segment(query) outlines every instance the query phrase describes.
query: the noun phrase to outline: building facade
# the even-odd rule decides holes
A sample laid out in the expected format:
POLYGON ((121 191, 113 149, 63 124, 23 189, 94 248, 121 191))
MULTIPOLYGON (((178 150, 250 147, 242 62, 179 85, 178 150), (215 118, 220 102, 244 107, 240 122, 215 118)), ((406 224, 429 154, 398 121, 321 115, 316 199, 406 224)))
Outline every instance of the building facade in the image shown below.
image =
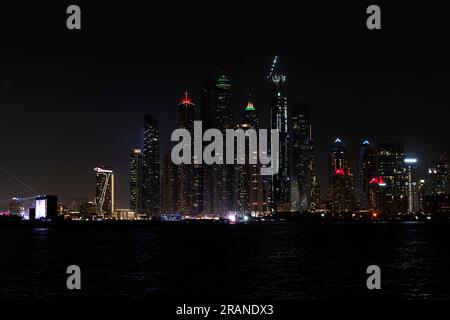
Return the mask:
POLYGON ((404 163, 405 155, 404 149, 402 143, 386 143, 377 145, 377 166, 378 176, 382 177, 386 185, 385 192, 385 214, 390 215, 402 213, 406 213, 407 211, 405 171, 404 163))
POLYGON ((328 184, 327 197, 328 208, 332 214, 341 217, 347 217, 347 215, 353 212, 354 208, 353 174, 351 172, 347 151, 341 139, 337 138, 331 148, 329 153, 328 162, 328 176, 329 180, 328 184))
POLYGON ((163 157, 162 168, 162 213, 167 214, 173 214, 177 212, 178 194, 178 166, 173 163, 171 159, 171 152, 167 151, 163 157))
POLYGON ((290 175, 289 152, 288 114, 288 101, 284 91, 284 87, 286 80, 286 76, 274 74, 270 79, 273 87, 273 94, 272 103, 270 111, 270 116, 271 128, 279 130, 279 169, 278 173, 272 176, 273 207, 275 211, 290 211, 290 175))
POLYGON ((318 185, 315 173, 314 142, 312 132, 312 128, 310 110, 307 104, 303 103, 298 103, 293 106, 292 117, 292 172, 296 182, 296 188, 298 193, 297 198, 298 203, 295 207, 301 212, 308 211, 313 211, 318 207, 319 203, 318 185))
MULTIPOLYGON (((248 141, 246 138, 245 153, 245 164, 240 164, 236 165, 237 205, 239 212, 253 216, 259 216, 264 215, 264 209, 262 187, 262 178, 260 174, 260 166, 258 163, 258 156, 257 151, 251 151, 249 147, 248 141), (249 162, 251 162, 257 163, 255 164, 249 162)), ((255 129, 257 133, 259 127, 259 119, 250 95, 250 98, 242 114, 242 121, 237 127, 242 130, 255 129)))
POLYGON ((133 149, 130 156, 130 164, 129 162, 130 169, 130 173, 129 182, 130 188, 129 192, 130 200, 130 209, 135 212, 142 212, 142 172, 143 174, 142 165, 142 154, 141 149, 133 149))
MULTIPOLYGON (((236 197, 235 174, 235 166, 231 164, 215 164, 213 167, 213 181, 215 181, 214 192, 214 213, 219 214, 226 217, 230 211, 236 211, 236 197)), ((232 111, 232 95, 231 82, 224 74, 217 79, 215 86, 214 113, 214 126, 224 134, 226 129, 234 129, 234 125, 232 111)), ((225 152, 222 153, 224 163, 225 162, 226 156, 225 152)))
POLYGON ((96 179, 95 205, 96 205, 98 214, 104 216, 111 216, 114 211, 114 193, 115 189, 114 180, 114 173, 111 167, 101 166, 94 168, 96 179))
POLYGON ((161 168, 160 167, 160 141, 159 143, 160 135, 157 120, 149 115, 145 115, 144 126, 144 137, 142 155, 142 168, 143 172, 142 179, 142 211, 149 216, 160 214, 160 192, 161 188, 160 175, 161 168))
POLYGON ((198 183, 197 167, 194 163, 193 141, 194 133, 195 110, 195 106, 187 92, 186 92, 178 105, 177 114, 177 128, 188 130, 192 138, 190 147, 191 151, 191 159, 190 164, 183 164, 177 165, 177 181, 178 185, 177 200, 177 211, 186 214, 194 214, 199 213, 199 191, 200 191, 198 183))
POLYGON ((376 162, 376 158, 375 151, 372 145, 368 140, 365 140, 360 147, 358 159, 358 170, 357 181, 356 196, 359 208, 364 210, 370 207, 369 203, 370 183, 373 178, 377 176, 376 162))

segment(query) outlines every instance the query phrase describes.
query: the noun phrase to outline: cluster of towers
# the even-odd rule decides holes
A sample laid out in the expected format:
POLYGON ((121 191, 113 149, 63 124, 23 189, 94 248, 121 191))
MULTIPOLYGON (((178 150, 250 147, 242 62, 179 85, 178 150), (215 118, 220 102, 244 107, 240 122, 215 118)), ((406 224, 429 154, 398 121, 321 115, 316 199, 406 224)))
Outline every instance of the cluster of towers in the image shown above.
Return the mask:
POLYGON ((428 170, 430 176, 426 179, 419 179, 416 171, 418 162, 417 158, 410 158, 406 157, 402 143, 386 143, 375 146, 366 140, 361 144, 358 160, 356 176, 351 170, 347 152, 343 142, 338 137, 332 146, 329 154, 328 183, 326 206, 330 212, 340 217, 352 214, 356 211, 368 210, 376 216, 381 215, 387 217, 393 217, 399 214, 409 214, 424 211, 436 212, 433 210, 429 210, 425 202, 429 202, 440 195, 449 196, 449 168, 447 156, 442 155, 438 163, 428 170))
MULTIPOLYGON (((159 148, 159 132, 156 120, 147 115, 145 121, 143 149, 133 149, 130 159, 130 206, 132 210, 152 215, 160 213, 209 214, 225 215, 231 212, 237 212, 245 215, 260 216, 276 212, 298 210, 307 211, 314 210, 318 205, 318 185, 314 169, 314 156, 311 121, 308 107, 302 104, 294 105, 290 124, 288 120, 288 100, 285 93, 286 76, 275 74, 272 67, 268 79, 273 89, 271 101, 268 105, 270 112, 270 128, 279 130, 279 172, 273 176, 260 175, 261 164, 250 164, 249 157, 258 157, 257 153, 253 154, 247 153, 245 164, 186 164, 176 165, 172 163, 169 150, 160 161, 159 148)), ((242 109, 239 122, 233 119, 232 89, 231 81, 223 73, 214 81, 209 77, 202 86, 199 108, 186 91, 177 107, 177 128, 187 129, 194 137, 194 121, 201 120, 203 132, 214 127, 224 133, 228 129, 260 129, 260 120, 251 95, 242 109)))
MULTIPOLYGON (((278 212, 308 212, 324 209, 338 217, 354 216, 355 212, 367 211, 386 217, 401 213, 413 213, 437 206, 442 196, 449 197, 449 175, 448 158, 444 156, 429 170, 427 179, 418 180, 416 172, 417 159, 406 157, 402 143, 387 143, 374 146, 365 139, 361 146, 355 175, 351 169, 347 151, 342 140, 336 139, 330 149, 328 161, 328 181, 325 199, 321 200, 315 167, 314 144, 310 110, 306 103, 289 104, 285 91, 286 76, 275 73, 276 58, 267 78, 272 88, 271 102, 266 106, 269 113, 269 127, 279 131, 279 172, 272 176, 260 175, 261 163, 256 161, 249 165, 248 157, 258 157, 257 153, 246 153, 246 164, 195 164, 195 152, 190 164, 174 165, 169 150, 160 159, 159 131, 157 121, 149 115, 145 115, 143 148, 132 150, 130 161, 130 209, 150 216, 164 213, 180 213, 188 215, 211 214, 226 215, 232 212, 255 216, 262 216, 278 212)), ((224 133, 228 129, 261 129, 261 123, 251 95, 242 108, 240 119, 236 122, 233 117, 232 86, 227 76, 222 74, 214 81, 209 77, 201 87, 200 106, 196 106, 187 91, 182 97, 177 107, 177 128, 187 129, 194 137, 194 121, 202 120, 202 131, 214 128, 224 133)), ((227 156, 224 149, 223 159, 227 156)))

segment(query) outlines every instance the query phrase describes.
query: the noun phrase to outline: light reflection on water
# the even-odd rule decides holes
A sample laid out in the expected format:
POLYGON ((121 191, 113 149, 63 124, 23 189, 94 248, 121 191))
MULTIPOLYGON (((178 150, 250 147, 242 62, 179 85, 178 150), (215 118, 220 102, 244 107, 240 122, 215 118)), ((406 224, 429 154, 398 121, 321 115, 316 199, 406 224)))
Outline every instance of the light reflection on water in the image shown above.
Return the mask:
POLYGON ((450 241, 450 224, 397 223, 393 224, 321 224, 269 223, 249 225, 181 225, 117 228, 68 228, 2 229, 0 233, 0 264, 5 272, 0 273, 0 299, 31 298, 70 298, 65 287, 67 265, 75 264, 81 266, 83 277, 82 297, 126 296, 141 297, 162 295, 180 297, 219 297, 285 299, 384 299, 437 299, 450 298, 449 287, 450 254, 447 246, 450 241), (365 270, 370 263, 380 265, 382 272, 382 292, 369 292, 365 286, 366 277, 365 270))

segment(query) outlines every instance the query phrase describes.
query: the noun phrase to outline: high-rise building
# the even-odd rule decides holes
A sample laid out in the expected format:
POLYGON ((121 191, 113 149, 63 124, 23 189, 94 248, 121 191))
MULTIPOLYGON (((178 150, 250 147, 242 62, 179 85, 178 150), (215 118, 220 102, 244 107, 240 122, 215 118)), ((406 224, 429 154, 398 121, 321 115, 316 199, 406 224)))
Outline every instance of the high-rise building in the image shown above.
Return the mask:
POLYGON ((96 176, 96 185, 95 204, 97 207, 98 214, 105 216, 111 216, 114 211, 114 187, 115 189, 114 180, 114 174, 113 170, 109 167, 101 166, 94 169, 96 176))
POLYGON ((292 164, 294 181, 296 181, 298 192, 298 203, 297 208, 301 211, 312 211, 316 209, 319 203, 318 186, 315 171, 314 144, 313 140, 310 110, 307 104, 303 103, 298 103, 293 106, 292 117, 292 164))
POLYGON ((290 211, 290 178, 289 155, 289 144, 288 121, 288 101, 284 91, 284 85, 286 81, 286 76, 276 74, 271 77, 273 88, 273 99, 271 107, 271 128, 279 130, 279 170, 277 174, 273 175, 272 180, 273 203, 275 211, 290 211))
POLYGON ((159 130, 157 120, 149 115, 145 115, 144 126, 144 138, 142 154, 142 168, 143 172, 142 179, 142 211, 148 215, 155 215, 160 214, 160 189, 161 185, 160 180, 160 155, 159 130))
MULTIPOLYGON (((198 166, 199 179, 201 192, 201 197, 203 205, 201 212, 206 213, 210 213, 214 212, 214 191, 215 187, 214 170, 214 166, 203 164, 198 166)), ((207 77, 201 89, 201 107, 200 118, 202 122, 202 126, 203 132, 214 127, 214 113, 215 91, 214 83, 211 77, 207 77)), ((205 141, 203 147, 207 144, 205 141)))
MULTIPOLYGON (((198 205, 199 192, 198 179, 196 167, 194 164, 194 159, 193 152, 191 152, 192 156, 191 160, 191 164, 181 164, 177 166, 178 188, 177 211, 187 214, 191 214, 198 213, 199 210, 198 205)), ((185 129, 189 131, 192 137, 194 137, 195 106, 187 92, 186 93, 179 103, 177 111, 177 128, 185 129)), ((193 138, 191 144, 191 150, 193 150, 193 138)))
MULTIPOLYGON (((228 215, 228 212, 235 211, 236 207, 235 190, 235 166, 231 164, 225 164, 226 155, 224 151, 222 157, 223 155, 224 164, 214 165, 214 179, 215 183, 214 194, 214 212, 223 215, 228 215)), ((224 74, 217 79, 215 87, 214 116, 215 127, 225 134, 225 130, 234 128, 232 109, 232 97, 231 82, 224 74)))
POLYGON ((427 196, 427 187, 426 180, 424 179, 419 179, 418 186, 418 195, 419 211, 422 211, 423 213, 424 207, 424 197, 427 196))
POLYGON ((337 138, 332 146, 329 154, 328 165, 329 184, 328 189, 328 206, 332 213, 341 217, 345 216, 353 211, 354 207, 353 180, 353 176, 350 169, 347 152, 341 139, 337 138))
POLYGON ((162 213, 167 214, 172 214, 177 212, 178 190, 177 176, 178 174, 178 166, 173 163, 171 159, 171 152, 167 151, 163 158, 162 167, 162 213))
POLYGON ((407 207, 408 213, 416 213, 419 209, 418 185, 417 177, 416 173, 417 159, 413 158, 404 158, 405 172, 405 180, 407 195, 407 200, 408 202, 407 207))
POLYGON ((449 159, 447 154, 444 153, 440 155, 439 160, 432 166, 428 168, 427 183, 427 194, 429 195, 450 194, 450 166, 449 159))
POLYGON ((357 188, 356 193, 358 204, 360 209, 369 209, 369 203, 370 181, 377 175, 375 150, 368 140, 364 140, 360 148, 358 160, 358 167, 357 188))
POLYGON ((349 162, 347 152, 343 142, 340 138, 336 138, 331 148, 328 159, 328 171, 329 183, 331 184, 335 175, 337 170, 340 169, 347 170, 349 167, 349 162))
MULTIPOLYGON (((251 151, 249 147, 248 140, 246 140, 245 153, 245 164, 240 164, 236 165, 237 183, 237 204, 238 210, 242 213, 254 216, 259 216, 264 214, 262 195, 262 187, 260 171, 260 166, 258 163, 258 156, 257 151, 251 151), (256 164, 251 164, 249 159, 252 159, 256 164)), ((259 119, 255 108, 250 96, 249 100, 242 114, 242 120, 238 127, 243 130, 253 129, 258 130, 259 128, 259 119)))
POLYGON ((133 149, 130 156, 130 175, 129 180, 130 188, 129 192, 130 198, 130 209, 135 212, 142 212, 142 176, 143 172, 142 167, 142 154, 141 149, 133 149))
POLYGON ((386 194, 385 199, 386 203, 384 207, 387 214, 391 214, 406 213, 407 209, 406 197, 405 170, 404 163, 405 155, 402 143, 387 143, 377 145, 377 164, 378 176, 382 177, 386 185, 385 192, 386 194))
POLYGON ((374 214, 377 218, 379 214, 383 214, 386 210, 385 209, 386 202, 385 200, 386 194, 386 184, 384 181, 383 177, 375 176, 369 181, 368 192, 367 207, 363 209, 371 210, 372 214, 374 214))

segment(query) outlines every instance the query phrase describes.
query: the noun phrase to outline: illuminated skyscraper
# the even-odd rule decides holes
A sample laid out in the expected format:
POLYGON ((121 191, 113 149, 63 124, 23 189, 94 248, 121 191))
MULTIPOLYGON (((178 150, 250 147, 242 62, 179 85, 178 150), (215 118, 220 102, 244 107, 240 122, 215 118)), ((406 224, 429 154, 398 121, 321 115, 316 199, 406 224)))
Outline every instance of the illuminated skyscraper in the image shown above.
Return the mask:
POLYGON ((97 208, 99 214, 105 216, 111 216, 114 211, 114 173, 112 169, 105 166, 95 167, 94 169, 96 176, 96 187, 95 204, 97 208))
MULTIPOLYGON (((210 213, 214 212, 214 193, 215 189, 214 166, 203 164, 198 166, 199 168, 201 196, 203 207, 199 212, 210 213)), ((214 115, 215 89, 213 81, 211 77, 207 77, 201 89, 201 112, 200 116, 202 123, 203 132, 214 127, 214 115)), ((204 147, 209 143, 204 142, 204 147)))
POLYGON ((142 168, 143 172, 142 191, 142 211, 148 215, 155 215, 160 214, 160 189, 161 185, 160 180, 160 155, 159 130, 157 120, 149 115, 145 115, 144 128, 144 139, 142 157, 142 168))
POLYGON ((328 206, 332 213, 337 215, 343 217, 352 212, 354 208, 353 177, 349 165, 347 152, 341 139, 337 138, 331 148, 329 155, 328 166, 329 175, 328 200, 328 206))
MULTIPOLYGON (((198 213, 198 191, 199 193, 198 181, 195 168, 193 155, 192 155, 191 164, 181 164, 177 166, 178 188, 177 211, 187 214, 191 214, 198 213)), ((188 129, 193 139, 194 135, 195 106, 193 103, 187 92, 186 93, 179 103, 177 111, 177 128, 188 129)), ((193 154, 193 140, 192 138, 191 152, 193 154)))
MULTIPOLYGON (((254 162, 258 163, 258 156, 257 151, 250 152, 248 140, 246 138, 245 164, 240 164, 236 165, 237 179, 237 204, 238 210, 242 213, 249 214, 253 216, 258 216, 263 213, 262 188, 259 164, 250 164, 250 158, 254 162)), ((253 103, 250 98, 243 112, 241 124, 237 127, 243 130, 254 129, 259 129, 259 120, 253 103)))
POLYGON ((369 141, 365 140, 362 144, 360 148, 359 156, 358 161, 358 166, 357 187, 356 194, 358 202, 360 209, 369 209, 369 197, 370 183, 371 179, 377 175, 376 166, 376 160, 375 151, 369 141))
POLYGON ((449 159, 447 154, 443 153, 435 164, 428 169, 427 184, 427 194, 431 195, 450 194, 450 168, 449 159))
MULTIPOLYGON (((230 164, 223 164, 221 165, 214 165, 214 176, 216 184, 214 189, 214 212, 225 215, 230 211, 234 211, 236 209, 235 202, 235 166, 230 164)), ((232 96, 231 83, 224 74, 217 79, 215 89, 214 116, 215 128, 220 129, 224 135, 226 129, 234 129, 232 110, 232 96)), ((226 157, 223 153, 223 159, 225 163, 226 157)))
POLYGON ((367 206, 365 209, 372 211, 371 212, 376 214, 377 218, 379 214, 383 215, 386 211, 386 207, 385 209, 386 203, 386 184, 383 177, 375 176, 369 181, 368 191, 367 206))
POLYGON ((141 212, 142 210, 141 206, 142 202, 142 154, 140 149, 133 149, 130 156, 130 175, 129 179, 130 189, 129 193, 130 195, 130 209, 135 212, 141 212))
POLYGON ((405 170, 405 180, 407 195, 408 204, 407 207, 408 213, 414 213, 419 210, 418 187, 418 183, 416 173, 417 159, 413 158, 404 158, 405 170))
POLYGON ((271 107, 271 128, 279 130, 279 169, 278 173, 272 177, 272 188, 274 209, 277 211, 290 211, 290 179, 289 156, 289 145, 288 122, 288 103, 287 98, 284 92, 284 85, 286 80, 286 76, 276 74, 271 77, 271 81, 273 86, 273 99, 271 107))
POLYGON ((329 184, 331 184, 335 175, 338 169, 348 170, 349 166, 348 156, 346 150, 342 141, 340 138, 336 138, 332 146, 329 154, 328 163, 328 170, 329 184))
POLYGON ((377 145, 377 164, 378 176, 382 177, 386 185, 385 191, 386 195, 385 199, 386 201, 385 207, 387 215, 388 214, 406 213, 407 209, 406 197, 405 170, 404 163, 405 155, 402 143, 388 143, 384 144, 377 145))
POLYGON ((314 146, 310 113, 309 107, 306 104, 298 103, 293 106, 292 123, 292 141, 293 145, 292 156, 292 161, 293 175, 297 183, 298 195, 297 194, 298 202, 297 208, 301 211, 312 211, 316 209, 319 203, 318 186, 315 173, 314 146))

